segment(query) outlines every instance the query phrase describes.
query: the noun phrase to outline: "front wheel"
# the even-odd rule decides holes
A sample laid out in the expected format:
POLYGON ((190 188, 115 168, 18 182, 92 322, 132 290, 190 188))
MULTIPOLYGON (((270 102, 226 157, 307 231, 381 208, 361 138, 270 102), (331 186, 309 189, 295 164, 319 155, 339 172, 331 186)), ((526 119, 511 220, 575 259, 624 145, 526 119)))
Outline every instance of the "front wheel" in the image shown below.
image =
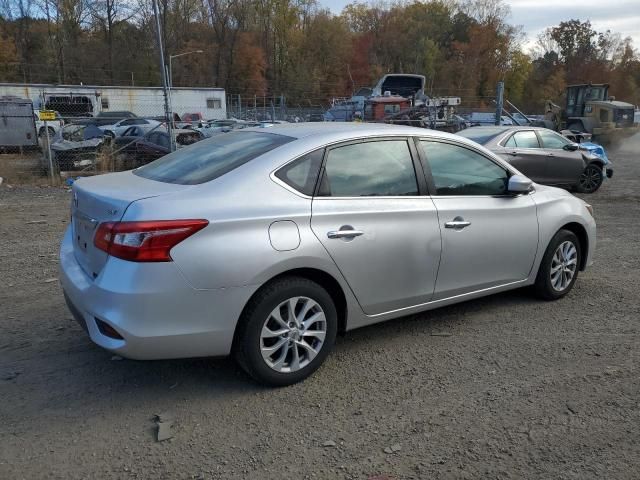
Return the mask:
POLYGON ((572 231, 562 229, 551 240, 541 262, 534 287, 538 296, 547 300, 556 300, 570 292, 577 278, 582 254, 580 244, 577 237, 572 231))
POLYGON ((576 189, 580 193, 593 193, 599 189, 603 181, 603 169, 598 165, 590 163, 580 175, 576 189))
POLYGON ((248 374, 261 383, 272 386, 285 386, 301 381, 313 373, 324 362, 334 343, 337 331, 337 312, 331 297, 324 288, 310 280, 298 277, 287 277, 275 281, 267 285, 254 296, 245 309, 239 322, 234 345, 234 353, 237 361, 248 374))

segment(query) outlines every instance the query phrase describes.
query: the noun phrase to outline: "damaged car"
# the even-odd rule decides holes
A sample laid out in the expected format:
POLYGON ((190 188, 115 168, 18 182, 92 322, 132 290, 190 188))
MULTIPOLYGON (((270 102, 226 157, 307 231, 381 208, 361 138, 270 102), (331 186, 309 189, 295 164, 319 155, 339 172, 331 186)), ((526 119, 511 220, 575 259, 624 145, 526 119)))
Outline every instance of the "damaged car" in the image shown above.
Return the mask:
MULTIPOLYGON (((132 126, 124 132, 122 136, 115 139, 114 144, 113 153, 117 161, 117 170, 126 170, 139 167, 170 153, 170 139, 169 134, 165 131, 158 131, 146 132, 138 126, 132 126)), ((178 149, 197 142, 205 138, 203 134, 197 130, 185 129, 173 130, 177 150, 178 149)))
POLYGON ((611 178, 613 174, 613 167, 600 145, 588 143, 576 143, 554 131, 539 127, 484 126, 486 127, 473 127, 457 133, 461 136, 470 139, 494 152, 536 183, 572 189, 580 193, 593 193, 599 189, 605 178, 611 178))
POLYGON ((110 139, 104 132, 94 125, 85 125, 71 124, 63 127, 56 135, 51 144, 52 159, 55 169, 61 171, 82 170, 86 168, 95 166, 98 155, 105 148, 110 146, 110 139))

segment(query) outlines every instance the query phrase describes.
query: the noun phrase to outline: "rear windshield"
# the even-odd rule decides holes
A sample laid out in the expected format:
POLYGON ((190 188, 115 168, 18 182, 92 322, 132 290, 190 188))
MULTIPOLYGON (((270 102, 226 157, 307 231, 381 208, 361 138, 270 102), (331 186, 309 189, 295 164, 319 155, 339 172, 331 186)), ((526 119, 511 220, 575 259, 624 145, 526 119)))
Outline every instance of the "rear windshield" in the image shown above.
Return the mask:
POLYGON ((476 128, 472 127, 455 133, 460 136, 464 137, 482 145, 486 143, 493 138, 505 132, 507 130, 500 127, 492 128, 488 128, 482 127, 476 128))
POLYGON ((204 183, 219 177, 265 153, 296 139, 282 135, 258 132, 231 132, 202 141, 176 151, 135 170, 135 174, 144 178, 169 183, 191 185, 204 183))

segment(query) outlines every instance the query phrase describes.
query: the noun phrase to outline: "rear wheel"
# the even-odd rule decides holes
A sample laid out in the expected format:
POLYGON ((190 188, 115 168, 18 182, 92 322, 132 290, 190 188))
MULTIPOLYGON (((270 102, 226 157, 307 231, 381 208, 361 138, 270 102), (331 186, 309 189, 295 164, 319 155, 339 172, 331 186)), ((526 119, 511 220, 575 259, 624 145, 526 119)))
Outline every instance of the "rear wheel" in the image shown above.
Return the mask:
POLYGON ((580 175, 576 189, 579 193, 593 193, 599 189, 603 181, 603 170, 599 165, 590 163, 580 175))
POLYGON ((559 230, 549 244, 540 265, 534 287, 537 295, 546 300, 556 300, 567 294, 572 288, 577 278, 582 254, 580 244, 575 234, 568 230, 559 230))
POLYGON ((277 280, 269 284, 256 294, 245 309, 239 323, 234 344, 234 353, 237 361, 248 374, 261 383, 272 386, 285 386, 301 381, 317 370, 327 357, 335 341, 337 329, 337 314, 335 306, 329 294, 319 285, 307 279, 298 277, 289 277, 277 280))
POLYGON ((53 138, 55 135, 55 130, 51 127, 47 127, 45 130, 45 127, 41 127, 39 131, 39 137, 44 138, 46 137, 48 131, 50 139, 54 139, 53 138))

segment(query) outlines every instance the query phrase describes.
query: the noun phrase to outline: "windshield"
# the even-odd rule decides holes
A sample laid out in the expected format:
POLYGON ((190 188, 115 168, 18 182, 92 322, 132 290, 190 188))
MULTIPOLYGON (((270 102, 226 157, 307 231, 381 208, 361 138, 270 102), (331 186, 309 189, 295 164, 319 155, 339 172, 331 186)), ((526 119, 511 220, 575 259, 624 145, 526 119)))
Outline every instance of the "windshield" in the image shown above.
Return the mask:
POLYGON ((605 87, 588 87, 585 92, 584 101, 598 101, 605 100, 604 96, 605 94, 605 87))
POLYGON ((144 178, 167 183, 190 185, 200 184, 214 179, 270 151, 295 139, 287 136, 258 132, 231 132, 195 144, 181 149, 135 170, 134 174, 144 178))
POLYGON ((471 128, 465 129, 457 133, 457 135, 467 138, 480 144, 485 144, 493 138, 505 132, 505 128, 498 127, 494 128, 487 127, 475 128, 471 128))

